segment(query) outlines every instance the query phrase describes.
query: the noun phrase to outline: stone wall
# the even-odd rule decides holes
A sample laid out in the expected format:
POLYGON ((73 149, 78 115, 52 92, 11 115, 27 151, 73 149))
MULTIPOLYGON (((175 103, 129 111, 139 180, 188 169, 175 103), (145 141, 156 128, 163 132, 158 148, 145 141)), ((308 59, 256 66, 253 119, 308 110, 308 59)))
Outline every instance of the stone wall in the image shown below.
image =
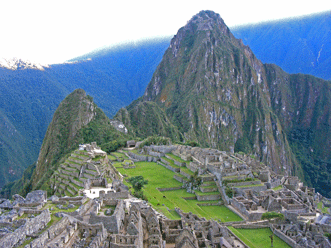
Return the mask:
POLYGON ((244 194, 243 190, 251 190, 257 192, 265 191, 267 190, 267 186, 263 185, 264 186, 254 186, 242 188, 238 188, 234 187, 235 190, 237 194, 241 195, 244 194))
POLYGON ((261 184, 261 181, 259 180, 255 180, 257 181, 247 181, 245 182, 231 183, 226 184, 230 187, 246 186, 253 185, 261 184))
POLYGON ((191 176, 191 175, 181 170, 180 169, 180 174, 184 176, 189 179, 191 176))
POLYGON ((4 236, 0 241, 0 248, 5 248, 12 247, 18 243, 19 242, 25 240, 26 236, 38 233, 41 229, 45 228, 48 223, 51 219, 50 213, 48 209, 44 210, 41 214, 34 218, 31 218, 27 219, 25 224, 17 229, 12 233, 10 233, 4 236))
POLYGON ((229 229, 226 227, 226 230, 238 240, 241 242, 244 247, 245 248, 251 248, 248 246, 237 236, 229 229))
POLYGON ((198 167, 196 163, 192 162, 188 163, 190 164, 186 164, 186 167, 192 171, 194 172, 198 170, 198 167))
POLYGON ((106 193, 105 195, 101 190, 99 193, 100 197, 103 197, 107 199, 113 199, 111 198, 118 199, 127 199, 129 197, 129 193, 128 191, 116 192, 111 191, 106 193))
POLYGON ((281 185, 281 183, 280 179, 276 179, 276 180, 272 182, 268 182, 264 184, 266 185, 268 189, 271 189, 276 187, 280 185, 281 185))
POLYGON ((247 210, 244 204, 240 202, 238 202, 234 197, 231 201, 231 205, 241 214, 249 220, 247 221, 256 221, 261 220, 263 212, 251 212, 247 211, 247 210))
POLYGON ((165 154, 163 153, 150 150, 149 149, 148 154, 155 157, 159 157, 160 158, 165 156, 165 154))
POLYGON ((184 188, 182 187, 171 187, 169 188, 157 188, 157 190, 161 191, 159 192, 167 191, 178 190, 184 188))
POLYGON ((215 195, 200 195, 196 194, 197 200, 200 201, 207 201, 220 200, 221 198, 219 194, 215 195))
POLYGON ((184 179, 181 177, 175 174, 173 177, 174 179, 182 183, 184 182, 184 179))
POLYGON ((159 158, 157 157, 148 156, 139 154, 131 153, 133 152, 128 152, 128 154, 130 157, 139 161, 155 162, 159 161, 159 158))
POLYGON ((231 205, 237 209, 240 213, 241 214, 245 216, 247 218, 249 217, 249 213, 244 205, 245 204, 241 204, 243 203, 237 201, 237 200, 233 198, 232 200, 231 198, 231 205))
POLYGON ((184 162, 180 162, 176 160, 169 156, 170 155, 165 154, 165 157, 174 161, 174 164, 181 167, 185 167, 186 165, 186 163, 184 162))
MULTIPOLYGON (((174 172, 179 172, 180 170, 180 168, 175 168, 167 164, 162 163, 158 161, 157 162, 158 164, 163 166, 168 169, 174 172)), ((161 159, 162 161, 162 158, 161 159)))
POLYGON ((162 153, 170 153, 177 148, 176 147, 176 146, 173 145, 169 146, 161 146, 151 145, 150 147, 155 151, 162 153))
POLYGON ((274 234, 285 242, 290 246, 293 248, 300 248, 300 246, 292 239, 280 231, 274 228, 271 228, 274 234))
POLYGON ((258 223, 260 224, 244 224, 246 223, 235 224, 231 225, 235 228, 248 229, 254 229, 265 228, 269 228, 268 222, 267 222, 263 224, 258 223))
POLYGON ((103 223, 104 227, 106 228, 108 232, 117 233, 119 232, 122 226, 125 214, 124 209, 124 205, 122 200, 118 201, 118 202, 113 215, 111 216, 99 216, 92 212, 88 223, 92 224, 103 223))

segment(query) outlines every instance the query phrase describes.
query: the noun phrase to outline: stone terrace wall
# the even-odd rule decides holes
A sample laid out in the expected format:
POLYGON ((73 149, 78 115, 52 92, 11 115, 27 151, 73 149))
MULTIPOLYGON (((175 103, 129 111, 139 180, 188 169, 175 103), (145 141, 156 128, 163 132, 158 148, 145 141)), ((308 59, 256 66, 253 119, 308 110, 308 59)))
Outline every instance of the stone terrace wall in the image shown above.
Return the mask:
POLYGON ((148 156, 139 154, 131 153, 133 152, 128 152, 128 154, 130 157, 139 161, 155 162, 156 162, 160 159, 157 157, 148 156))
POLYGON ((276 179, 275 181, 269 183, 265 183, 265 185, 266 185, 268 189, 274 188, 280 185, 281 185, 281 183, 280 179, 276 179))
POLYGON ((255 180, 257 181, 247 181, 245 182, 231 183, 226 184, 230 187, 246 186, 252 185, 256 185, 261 184, 261 181, 259 180, 255 180))
POLYGON ((34 218, 27 219, 26 223, 22 226, 17 229, 12 233, 10 233, 4 236, 0 241, 0 248, 5 248, 12 247, 19 242, 24 240, 28 234, 29 235, 35 234, 38 232, 42 229, 45 228, 48 223, 51 219, 50 213, 48 209, 44 210, 41 214, 34 218))
POLYGON ((159 161, 157 162, 160 166, 161 165, 170 170, 174 172, 178 172, 181 170, 179 168, 175 168, 167 164, 161 163, 159 161))
POLYGON ((171 187, 169 188, 157 188, 157 190, 159 190, 161 192, 166 191, 170 191, 182 189, 184 187, 171 187))
POLYGON ((249 214, 249 213, 244 205, 245 204, 243 204, 239 202, 235 199, 232 199, 231 201, 231 205, 236 208, 239 212, 247 218, 248 218, 249 214))
POLYGON ((251 190, 257 192, 265 191, 267 190, 267 186, 263 185, 264 186, 255 186, 247 187, 249 186, 242 188, 235 187, 233 188, 237 191, 235 192, 240 195, 243 194, 243 190, 251 190))
POLYGON ((181 177, 175 174, 174 174, 173 178, 178 181, 182 183, 185 181, 188 181, 186 180, 185 180, 181 177))
POLYGON ((292 239, 280 231, 274 228, 271 228, 274 234, 285 242, 289 245, 294 248, 300 248, 300 246, 292 239))
POLYGON ((173 146, 161 146, 151 145, 150 147, 155 151, 162 153, 170 153, 178 147, 171 145, 173 146))
POLYGON ((237 239, 244 245, 244 248, 251 248, 248 246, 237 236, 227 227, 226 226, 226 230, 237 239))
POLYGON ((196 193, 197 200, 200 201, 207 201, 220 200, 221 198, 222 197, 218 194, 212 195, 197 195, 196 193))

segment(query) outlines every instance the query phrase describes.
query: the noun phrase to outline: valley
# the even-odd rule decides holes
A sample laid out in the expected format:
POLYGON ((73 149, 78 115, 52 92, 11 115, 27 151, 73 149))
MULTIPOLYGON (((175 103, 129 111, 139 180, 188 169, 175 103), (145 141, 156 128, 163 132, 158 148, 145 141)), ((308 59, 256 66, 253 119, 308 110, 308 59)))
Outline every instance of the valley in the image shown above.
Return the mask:
POLYGON ((200 11, 187 22, 170 41, 161 38, 154 44, 149 42, 122 46, 85 55, 66 64, 41 67, 18 59, 8 68, 0 68, 1 86, 0 129, 4 130, 0 135, 0 247, 90 247, 127 248, 268 247, 296 247, 318 248, 331 247, 331 154, 331 81, 304 74, 289 74, 275 64, 264 64, 248 46, 234 36, 219 14, 212 11, 200 11))

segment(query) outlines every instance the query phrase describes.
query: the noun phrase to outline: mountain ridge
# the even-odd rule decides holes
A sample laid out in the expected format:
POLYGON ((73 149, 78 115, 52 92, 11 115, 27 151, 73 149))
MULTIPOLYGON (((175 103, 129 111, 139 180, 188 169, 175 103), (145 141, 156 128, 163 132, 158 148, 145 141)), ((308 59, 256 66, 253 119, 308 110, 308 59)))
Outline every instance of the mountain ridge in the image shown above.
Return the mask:
MULTIPOLYGON (((319 123, 330 123, 329 110, 323 100, 330 102, 330 97, 326 94, 330 88, 329 82, 307 75, 289 75, 276 65, 262 64, 255 56, 251 49, 233 36, 218 14, 211 11, 202 11, 191 19, 185 27, 181 28, 171 41, 171 43, 145 91, 144 96, 127 107, 130 116, 134 116, 133 109, 139 112, 138 105, 145 101, 155 102, 162 110, 166 112, 167 116, 183 135, 183 139, 198 141, 201 145, 228 151, 242 151, 248 153, 253 153, 278 173, 284 173, 290 175, 298 175, 303 179, 303 169, 298 161, 298 152, 292 152, 293 145, 288 138, 296 124, 300 126, 300 121, 307 117, 310 118, 307 123, 310 128, 318 127, 319 123), (300 107, 301 119, 295 119, 293 115, 295 108, 300 107), (317 111, 320 105, 326 112, 317 111), (303 114, 310 108, 310 115, 303 114), (314 82, 319 86, 314 89, 314 82), (300 93, 294 90, 300 88, 300 93), (309 87, 305 87, 306 81, 309 87)), ((316 168, 311 168, 305 172, 305 179, 312 184, 306 172, 312 170, 316 172, 316 168)), ((115 116, 125 124, 129 121, 115 116)), ((322 190, 323 186, 319 186, 314 183, 317 189, 322 190)), ((329 184, 324 179, 322 185, 329 184)), ((329 133, 331 129, 327 129, 324 133, 329 133)), ((327 148, 321 153, 327 154, 327 148)), ((315 147, 318 139, 314 138, 315 147)))
POLYGON ((125 106, 143 94, 145 87, 152 76, 154 70, 161 59, 164 51, 169 41, 163 39, 157 40, 153 44, 149 42, 139 44, 138 49, 131 44, 121 48, 107 50, 102 56, 91 60, 72 63, 51 65, 43 70, 38 70, 29 68, 12 70, 0 66, 0 126, 6 131, 0 133, 0 179, 0 188, 6 183, 20 178, 25 168, 34 163, 37 159, 48 126, 57 107, 64 98, 77 88, 82 88, 90 95, 94 97, 96 104, 111 118, 120 108, 125 106), (14 138, 6 137, 12 133, 14 138), (7 130, 7 126, 12 128, 7 130), (128 59, 132 62, 127 63, 128 59))
POLYGON ((276 64, 289 73, 301 73, 310 74, 327 80, 331 80, 331 75, 329 71, 331 48, 326 44, 330 44, 331 24, 331 16, 329 11, 295 18, 291 18, 234 27, 231 30, 236 37, 242 39, 245 44, 249 45, 259 59, 265 63, 272 63, 276 64))

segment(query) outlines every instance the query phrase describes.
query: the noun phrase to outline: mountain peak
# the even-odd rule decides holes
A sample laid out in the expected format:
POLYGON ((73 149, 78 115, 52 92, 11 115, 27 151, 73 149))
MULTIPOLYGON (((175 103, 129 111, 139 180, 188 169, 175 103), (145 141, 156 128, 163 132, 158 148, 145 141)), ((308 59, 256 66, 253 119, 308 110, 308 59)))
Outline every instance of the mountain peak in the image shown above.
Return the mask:
POLYGON ((22 59, 14 57, 14 58, 9 59, 5 58, 0 58, 0 67, 3 67, 12 70, 20 70, 29 69, 44 70, 44 68, 50 67, 46 64, 41 65, 43 64, 33 62, 29 60, 22 59))
POLYGON ((191 25, 193 24, 197 25, 197 30, 211 30, 216 26, 214 25, 226 26, 223 20, 220 16, 219 14, 209 10, 202 10, 204 11, 200 11, 198 14, 194 15, 188 23, 187 25, 191 25))
POLYGON ((209 10, 205 10, 201 11, 192 17, 185 26, 181 29, 179 31, 183 30, 185 31, 190 30, 194 32, 197 31, 208 31, 215 30, 220 31, 220 34, 229 34, 229 30, 228 28, 219 14, 209 10))

